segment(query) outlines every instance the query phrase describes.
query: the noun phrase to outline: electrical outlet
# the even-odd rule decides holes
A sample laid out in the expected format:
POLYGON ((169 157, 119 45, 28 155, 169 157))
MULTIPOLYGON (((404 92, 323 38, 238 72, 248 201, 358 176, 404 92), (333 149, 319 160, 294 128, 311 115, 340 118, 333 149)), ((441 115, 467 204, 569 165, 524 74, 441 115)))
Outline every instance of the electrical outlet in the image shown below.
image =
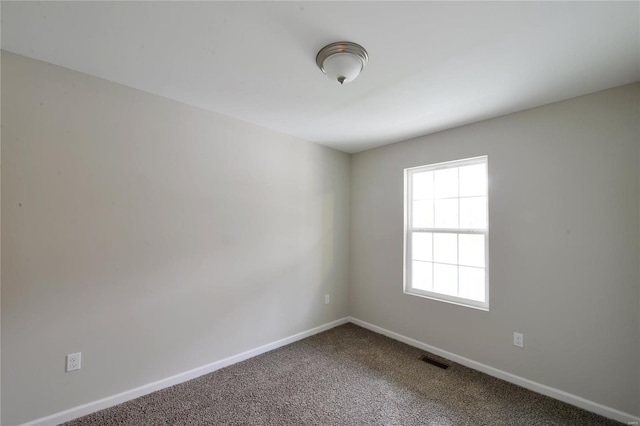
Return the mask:
POLYGON ((78 370, 81 368, 81 354, 79 351, 78 353, 68 354, 66 356, 66 372, 68 372, 78 370))
POLYGON ((325 304, 329 304, 330 302, 330 296, 329 294, 325 294, 324 298, 324 302, 325 304))
POLYGON ((524 345, 524 337, 522 333, 514 332, 513 335, 513 342, 514 346, 521 347, 525 346, 524 345))

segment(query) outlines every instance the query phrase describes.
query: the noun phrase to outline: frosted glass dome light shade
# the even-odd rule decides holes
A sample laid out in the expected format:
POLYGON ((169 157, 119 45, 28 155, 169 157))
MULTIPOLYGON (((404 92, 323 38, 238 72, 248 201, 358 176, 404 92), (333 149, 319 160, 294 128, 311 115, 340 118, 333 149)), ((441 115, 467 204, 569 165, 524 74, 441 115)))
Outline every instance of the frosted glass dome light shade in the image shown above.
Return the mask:
POLYGON ((339 53, 328 57, 323 63, 323 67, 324 71, 329 78, 333 80, 337 80, 342 83, 348 83, 357 77, 362 69, 362 64, 359 58, 347 53, 339 53))
POLYGON ((337 42, 326 46, 319 52, 316 58, 316 62, 319 68, 332 80, 337 81, 341 84, 353 81, 359 74, 368 62, 368 55, 365 49, 361 46, 357 44, 349 42, 337 42))

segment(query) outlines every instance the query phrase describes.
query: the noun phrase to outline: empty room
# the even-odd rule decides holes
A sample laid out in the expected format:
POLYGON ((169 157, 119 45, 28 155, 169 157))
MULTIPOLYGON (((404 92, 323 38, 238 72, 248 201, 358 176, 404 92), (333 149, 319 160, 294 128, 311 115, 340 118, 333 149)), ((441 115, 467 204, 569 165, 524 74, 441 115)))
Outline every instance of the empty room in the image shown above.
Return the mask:
POLYGON ((640 3, 636 1, 513 2, 169 1, 1 1, 0 423, 4 426, 183 425, 638 425, 640 421, 640 3))

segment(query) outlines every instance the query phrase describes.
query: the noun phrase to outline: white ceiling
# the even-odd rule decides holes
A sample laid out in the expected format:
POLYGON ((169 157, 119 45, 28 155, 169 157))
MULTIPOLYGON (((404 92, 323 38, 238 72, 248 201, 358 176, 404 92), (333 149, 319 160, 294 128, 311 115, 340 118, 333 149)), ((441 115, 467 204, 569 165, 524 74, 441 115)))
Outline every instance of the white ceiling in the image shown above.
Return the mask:
POLYGON ((1 2, 2 49, 73 69, 352 153, 386 144, 640 80, 640 8, 637 2, 202 2, 1 2), (343 40, 359 43, 369 51, 370 63, 354 82, 341 86, 325 77, 315 65, 316 52, 326 44, 343 40))

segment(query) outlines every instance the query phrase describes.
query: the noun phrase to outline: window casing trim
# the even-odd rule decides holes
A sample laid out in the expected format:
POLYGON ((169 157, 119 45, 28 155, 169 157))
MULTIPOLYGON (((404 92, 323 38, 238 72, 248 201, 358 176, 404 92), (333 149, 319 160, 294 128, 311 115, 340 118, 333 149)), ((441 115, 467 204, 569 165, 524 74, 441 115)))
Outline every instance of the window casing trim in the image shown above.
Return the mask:
MULTIPOLYGON (((404 169, 404 228, 403 265, 403 293, 481 310, 489 311, 489 211, 488 156, 480 156, 461 160, 456 160, 408 168, 404 169), (408 265, 413 260, 412 251, 412 236, 414 232, 467 234, 479 234, 484 235, 484 246, 485 262, 484 266, 485 286, 485 301, 480 301, 419 289, 412 287, 411 269, 408 265), (487 164, 486 223, 486 227, 482 229, 450 228, 411 228, 413 211, 412 206, 413 200, 412 175, 416 173, 475 165, 476 164, 487 164)), ((442 262, 432 262, 433 264, 442 262)))

